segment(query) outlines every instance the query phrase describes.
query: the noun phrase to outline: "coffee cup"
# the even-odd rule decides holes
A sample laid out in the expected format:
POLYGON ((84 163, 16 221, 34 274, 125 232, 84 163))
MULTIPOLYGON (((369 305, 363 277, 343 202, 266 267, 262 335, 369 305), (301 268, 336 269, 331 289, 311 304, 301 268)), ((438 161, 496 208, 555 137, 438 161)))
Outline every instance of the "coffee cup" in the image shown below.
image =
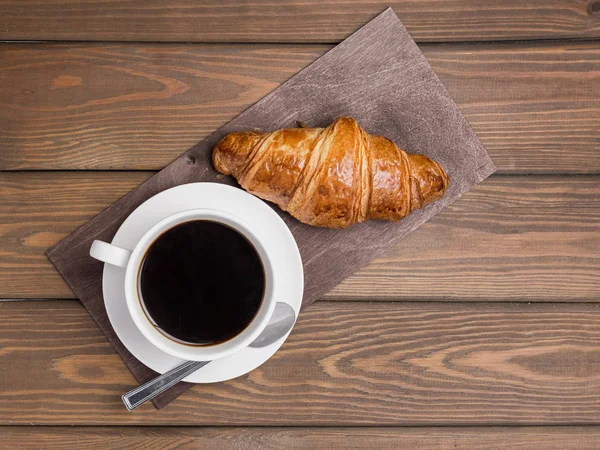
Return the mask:
MULTIPOLYGON (((90 250, 90 255, 100 261, 122 268, 125 272, 125 296, 127 307, 135 325, 152 344, 168 354, 186 360, 205 361, 219 359, 234 354, 252 343, 267 326, 275 308, 273 259, 260 232, 234 213, 213 209, 192 209, 174 214, 162 220, 147 231, 132 249, 126 249, 98 240, 94 241, 90 250), (245 257, 236 267, 223 269, 229 275, 221 277, 217 269, 211 267, 212 275, 208 280, 199 268, 196 283, 198 292, 193 292, 193 283, 187 291, 196 296, 190 305, 190 314, 184 314, 186 305, 177 304, 180 309, 179 320, 201 322, 210 325, 212 317, 208 314, 194 316, 194 312, 214 312, 216 322, 243 316, 230 336, 216 336, 212 339, 208 330, 198 338, 188 340, 179 336, 161 322, 171 323, 160 316, 162 310, 169 312, 170 304, 174 309, 177 296, 161 291, 166 285, 175 291, 180 283, 189 283, 189 275, 194 273, 194 261, 202 261, 203 255, 193 250, 201 243, 210 261, 226 264, 228 255, 220 255, 219 243, 212 244, 206 239, 190 242, 183 240, 179 249, 171 236, 186 235, 184 230, 198 230, 200 226, 212 233, 227 233, 227 242, 234 241, 239 243, 235 250, 243 249, 245 257), (248 281, 254 289, 252 296, 252 306, 248 307, 250 300, 244 289, 244 280, 234 278, 248 268, 243 264, 251 264, 253 276, 248 281), (185 244, 185 260, 176 260, 176 271, 161 266, 163 260, 172 261, 185 244), (151 282, 142 282, 152 258, 157 261, 158 267, 148 275, 151 282), (224 300, 218 296, 219 286, 227 291, 231 298, 227 305, 218 304, 224 300), (158 297, 159 304, 162 296, 166 300, 158 307, 150 302, 151 296, 158 297), (238 302, 234 289, 229 286, 236 288, 244 298, 238 302), (204 286, 214 281, 210 288, 211 295, 206 294, 204 286), (165 270, 170 276, 161 282, 160 278, 165 270), (188 276, 180 276, 184 271, 188 276), (239 313, 245 307, 244 314, 239 313)), ((217 326, 214 333, 221 331, 217 326)))

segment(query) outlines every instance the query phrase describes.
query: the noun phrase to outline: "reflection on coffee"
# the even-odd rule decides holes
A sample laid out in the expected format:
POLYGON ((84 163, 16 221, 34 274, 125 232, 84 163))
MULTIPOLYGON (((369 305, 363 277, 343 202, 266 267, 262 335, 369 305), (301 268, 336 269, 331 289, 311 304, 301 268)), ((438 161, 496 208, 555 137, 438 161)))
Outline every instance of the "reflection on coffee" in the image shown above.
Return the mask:
POLYGON ((224 342, 236 336, 250 324, 259 309, 265 291, 265 275, 261 259, 252 244, 236 230, 222 224, 210 221, 196 220, 181 224, 167 231, 157 238, 148 250, 141 268, 139 287, 143 304, 150 317, 164 333, 184 342, 200 345, 212 345, 224 342))

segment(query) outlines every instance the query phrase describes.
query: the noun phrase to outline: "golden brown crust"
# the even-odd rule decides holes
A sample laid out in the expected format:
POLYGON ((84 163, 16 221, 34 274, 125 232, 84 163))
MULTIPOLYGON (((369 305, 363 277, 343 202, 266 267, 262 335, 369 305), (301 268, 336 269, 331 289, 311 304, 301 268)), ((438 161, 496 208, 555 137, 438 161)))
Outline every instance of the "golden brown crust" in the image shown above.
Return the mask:
POLYGON ((370 219, 399 220, 418 209, 442 197, 447 188, 449 180, 445 171, 438 163, 422 155, 407 154, 388 139, 366 133, 353 118, 340 117, 327 128, 282 129, 269 133, 245 132, 228 134, 213 150, 213 163, 219 172, 233 175, 244 189, 266 200, 272 201, 302 222, 323 227, 342 228, 370 219))

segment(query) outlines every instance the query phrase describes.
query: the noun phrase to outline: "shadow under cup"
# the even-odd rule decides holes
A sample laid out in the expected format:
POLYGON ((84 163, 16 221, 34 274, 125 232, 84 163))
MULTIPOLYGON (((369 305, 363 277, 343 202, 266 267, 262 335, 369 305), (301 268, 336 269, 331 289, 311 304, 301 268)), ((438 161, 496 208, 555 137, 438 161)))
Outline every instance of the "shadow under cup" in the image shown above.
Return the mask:
POLYGON ((199 347, 215 346, 227 342, 240 335, 254 320, 264 301, 267 285, 265 266, 259 252, 251 241, 239 231, 230 225, 211 219, 191 219, 175 225, 164 231, 148 245, 138 270, 137 279, 138 300, 147 319, 160 334, 180 345, 199 347))

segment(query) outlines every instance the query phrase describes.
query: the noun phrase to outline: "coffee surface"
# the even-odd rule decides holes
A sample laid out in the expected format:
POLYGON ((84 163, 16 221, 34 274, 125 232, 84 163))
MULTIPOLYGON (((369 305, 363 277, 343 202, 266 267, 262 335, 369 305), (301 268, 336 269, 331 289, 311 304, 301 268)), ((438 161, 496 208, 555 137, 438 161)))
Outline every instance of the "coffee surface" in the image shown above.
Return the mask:
POLYGON ((196 220, 181 224, 167 231, 157 238, 147 252, 141 269, 139 286, 142 300, 148 313, 156 324, 165 333, 184 342, 202 345, 214 345, 233 338, 246 328, 256 315, 262 301, 265 287, 264 269, 259 256, 251 243, 242 235, 230 227, 211 221, 196 220))

